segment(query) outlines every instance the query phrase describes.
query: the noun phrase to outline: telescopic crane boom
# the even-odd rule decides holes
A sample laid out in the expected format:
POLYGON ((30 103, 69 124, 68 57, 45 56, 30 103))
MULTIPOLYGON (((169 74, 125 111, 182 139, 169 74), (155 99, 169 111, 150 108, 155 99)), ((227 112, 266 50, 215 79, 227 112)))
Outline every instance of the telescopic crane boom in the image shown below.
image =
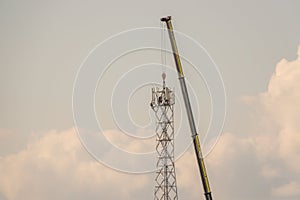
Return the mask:
POLYGON ((190 102, 186 85, 182 67, 179 54, 178 51, 175 38, 171 21, 171 16, 169 16, 161 18, 161 21, 166 23, 170 40, 177 70, 181 88, 184 101, 188 118, 192 136, 194 147, 199 168, 205 196, 206 200, 212 200, 212 197, 207 174, 204 161, 202 154, 201 147, 198 135, 196 128, 192 111, 190 102))

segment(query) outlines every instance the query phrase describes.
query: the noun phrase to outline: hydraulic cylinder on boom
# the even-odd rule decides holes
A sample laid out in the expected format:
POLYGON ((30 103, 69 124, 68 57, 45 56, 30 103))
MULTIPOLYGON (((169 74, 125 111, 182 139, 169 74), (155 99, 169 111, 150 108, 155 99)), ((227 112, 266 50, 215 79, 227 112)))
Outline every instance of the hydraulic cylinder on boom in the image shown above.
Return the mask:
POLYGON ((206 200, 212 200, 212 196, 209 184, 209 182, 205 166, 204 159, 202 154, 200 142, 198 134, 196 130, 196 128, 193 115, 191 106, 188 94, 188 92, 182 67, 180 57, 178 51, 174 33, 171 21, 171 16, 169 16, 161 18, 161 21, 166 23, 170 40, 172 48, 173 54, 180 83, 182 93, 185 105, 192 136, 195 152, 200 172, 202 182, 205 196, 206 200))

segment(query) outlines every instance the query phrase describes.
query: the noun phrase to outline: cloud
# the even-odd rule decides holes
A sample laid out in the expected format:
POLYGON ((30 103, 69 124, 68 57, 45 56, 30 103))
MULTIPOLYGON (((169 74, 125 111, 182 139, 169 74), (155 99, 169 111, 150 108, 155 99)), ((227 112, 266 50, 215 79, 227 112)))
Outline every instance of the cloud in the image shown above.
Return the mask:
POLYGON ((27 148, 15 154, 11 154, 3 157, 0 161, 0 192, 9 200, 14 200, 25 199, 23 200, 41 199, 45 200, 52 199, 121 199, 139 199, 140 195, 148 188, 149 178, 147 175, 143 175, 133 176, 126 174, 119 173, 106 167, 91 159, 81 145, 73 129, 61 132, 53 131, 46 133, 42 137, 30 142, 27 148))
MULTIPOLYGON (((278 128, 278 132, 276 133, 277 139, 277 152, 279 156, 291 170, 295 171, 300 173, 300 168, 299 170, 300 162, 300 131, 300 125, 299 121, 300 117, 300 92, 299 88, 300 82, 300 55, 297 60, 289 62, 284 59, 280 61, 277 65, 275 74, 273 75, 271 79, 268 87, 268 91, 260 95, 259 99, 265 111, 266 116, 274 122, 278 128)), ((299 54, 300 48, 299 46, 298 54, 299 54)), ((269 126, 273 126, 270 123, 269 126)))
POLYGON ((273 177, 282 178, 278 182, 279 186, 274 184, 271 189, 273 196, 294 198, 299 199, 300 197, 300 167, 300 125, 299 121, 300 117, 300 92, 299 88, 300 84, 300 45, 298 51, 298 58, 293 61, 287 61, 286 59, 282 59, 276 66, 276 72, 273 74, 268 86, 268 90, 257 97, 258 104, 262 109, 262 116, 267 119, 264 124, 265 128, 264 130, 272 130, 262 135, 262 134, 258 137, 263 138, 264 136, 264 141, 260 140, 257 145, 261 148, 257 151, 258 156, 260 156, 265 165, 269 162, 273 164, 273 168, 269 163, 269 174, 265 171, 264 175, 273 177), (260 154, 261 150, 266 153, 260 154))
MULTIPOLYGON (((214 161, 226 159, 230 162, 236 160, 243 162, 251 157, 256 167, 256 173, 253 174, 253 163, 248 166, 244 166, 247 171, 250 170, 250 176, 258 178, 259 182, 252 182, 249 186, 259 184, 265 191, 260 195, 266 195, 270 198, 281 197, 290 197, 290 199, 300 199, 300 194, 296 191, 300 183, 300 126, 299 120, 300 118, 300 92, 299 88, 300 84, 300 46, 299 46, 297 59, 293 61, 288 61, 284 58, 277 64, 276 69, 269 82, 267 91, 255 96, 245 96, 241 98, 244 102, 254 110, 254 116, 256 127, 254 127, 251 134, 247 135, 242 135, 238 133, 234 133, 224 134, 212 154, 212 158, 215 157, 214 161), (226 148, 235 149, 230 151, 226 148), (247 158, 243 159, 238 156, 247 158), (256 177, 259 173, 260 177, 256 177), (255 152, 255 157, 252 156, 255 152)), ((229 164, 228 166, 218 163, 220 168, 223 167, 231 172, 233 166, 229 164)), ((235 180, 240 184, 239 189, 245 186, 242 180, 235 180)), ((236 177, 233 173, 231 178, 236 177)))

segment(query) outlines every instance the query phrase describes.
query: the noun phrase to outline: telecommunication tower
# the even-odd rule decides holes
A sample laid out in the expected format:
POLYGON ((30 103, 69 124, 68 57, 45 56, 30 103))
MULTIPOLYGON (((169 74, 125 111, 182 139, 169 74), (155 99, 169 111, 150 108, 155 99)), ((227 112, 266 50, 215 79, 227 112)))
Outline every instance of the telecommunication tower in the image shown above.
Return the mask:
POLYGON ((174 160, 174 111, 175 97, 174 92, 170 88, 166 86, 165 81, 166 75, 164 72, 162 75, 163 80, 163 84, 162 88, 157 87, 152 89, 152 99, 150 105, 154 112, 156 117, 156 149, 158 158, 156 166, 157 168, 155 182, 156 180, 156 184, 154 190, 154 200, 178 200, 176 178, 174 160))

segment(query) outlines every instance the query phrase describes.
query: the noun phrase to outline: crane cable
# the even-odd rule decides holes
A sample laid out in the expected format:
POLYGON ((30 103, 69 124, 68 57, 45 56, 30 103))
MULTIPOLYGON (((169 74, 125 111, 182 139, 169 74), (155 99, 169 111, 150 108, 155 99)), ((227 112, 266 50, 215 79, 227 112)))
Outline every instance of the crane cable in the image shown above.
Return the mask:
POLYGON ((166 51, 166 26, 165 24, 161 22, 160 24, 161 38, 161 58, 162 74, 163 84, 165 88, 166 71, 166 56, 167 58, 166 51))

